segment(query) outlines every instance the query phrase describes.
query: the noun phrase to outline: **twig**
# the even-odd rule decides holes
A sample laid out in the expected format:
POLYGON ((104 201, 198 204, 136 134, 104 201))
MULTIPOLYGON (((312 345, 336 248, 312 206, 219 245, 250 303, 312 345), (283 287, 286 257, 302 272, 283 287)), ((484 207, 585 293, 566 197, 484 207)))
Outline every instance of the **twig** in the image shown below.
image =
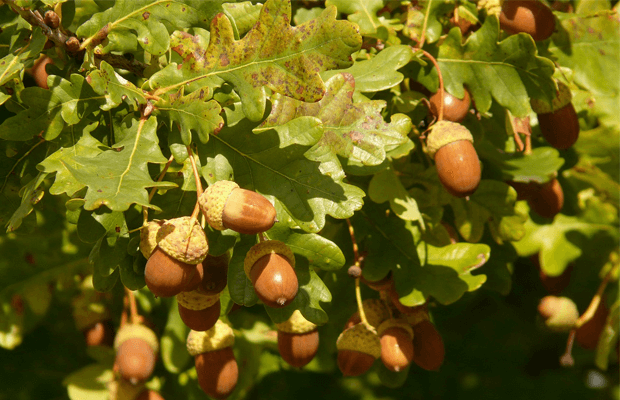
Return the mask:
POLYGON ((437 71, 438 75, 439 83, 439 88, 441 95, 441 99, 439 108, 439 112, 437 120, 439 121, 443 120, 444 104, 444 94, 445 96, 444 85, 442 75, 437 60, 429 53, 423 49, 419 48, 412 47, 413 50, 422 52, 425 57, 429 59, 434 66, 437 71))
POLYGON ((129 71, 135 75, 140 77, 144 77, 144 72, 147 67, 146 64, 136 60, 134 57, 129 57, 129 58, 124 55, 113 54, 109 53, 103 53, 97 49, 94 54, 95 58, 105 61, 113 67, 123 69, 129 71))
POLYGON ((432 0, 428 0, 427 12, 425 14, 424 21, 423 23, 421 37, 418 43, 418 47, 421 49, 423 47, 425 40, 425 34, 426 30, 432 2, 432 0))
MULTIPOLYGON (((171 155, 157 179, 156 182, 161 182, 173 160, 175 158, 171 155)), ((143 227, 148 221, 148 208, 143 206, 142 208, 143 214, 143 227)), ((148 198, 149 204, 157 191, 157 187, 153 187, 150 192, 148 198)))
MULTIPOLYGON (((361 295, 360 282, 360 276, 355 279, 355 293, 358 310, 362 323, 369 324, 365 314, 361 295)), ((355 266, 360 267, 360 259, 358 246, 355 237, 354 233, 354 229, 348 217, 346 220, 351 238, 353 247, 354 257, 355 266)))
POLYGON ((125 286, 125 291, 128 299, 130 312, 131 323, 133 324, 137 324, 141 322, 141 319, 139 314, 137 308, 136 300, 133 292, 127 288, 125 286))

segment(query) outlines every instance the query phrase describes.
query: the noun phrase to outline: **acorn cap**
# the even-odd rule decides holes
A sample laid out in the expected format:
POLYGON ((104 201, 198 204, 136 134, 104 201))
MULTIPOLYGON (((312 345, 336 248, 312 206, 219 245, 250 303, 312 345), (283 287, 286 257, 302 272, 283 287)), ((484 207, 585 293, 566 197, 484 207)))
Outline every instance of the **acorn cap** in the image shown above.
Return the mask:
POLYGON ((193 228, 189 226, 191 218, 186 216, 169 220, 163 224, 157 233, 156 238, 157 243, 161 250, 175 259, 187 264, 196 265, 203 261, 208 252, 208 244, 206 236, 198 221, 194 219, 194 223, 193 228))
POLYGON ((152 220, 147 223, 140 231, 140 250, 146 259, 148 259, 157 246, 157 233, 162 225, 165 223, 161 220, 152 220))
POLYGON ((295 310, 289 319, 285 322, 276 324, 277 330, 283 332, 299 334, 310 332, 316 329, 317 326, 304 318, 299 310, 295 310))
POLYGON ((232 181, 228 181, 222 180, 210 185, 199 198, 199 204, 203 213, 206 217, 211 227, 218 230, 222 230, 227 229, 223 226, 222 219, 223 211, 227 200, 233 190, 240 187, 238 184, 232 181))
POLYGON ((143 325, 139 324, 124 324, 117 333, 114 342, 114 349, 117 350, 123 342, 129 339, 134 338, 139 338, 147 342, 156 354, 159 349, 159 341, 157 337, 153 331, 149 328, 143 325))
POLYGON ((478 11, 484 8, 486 10, 487 16, 493 15, 500 16, 503 0, 479 0, 477 4, 478 11))
POLYGON ((269 240, 267 241, 259 242, 250 249, 247 253, 244 262, 244 268, 246 275, 249 279, 252 267, 259 259, 266 255, 273 253, 280 254, 288 260, 293 269, 295 266, 295 258, 291 249, 283 242, 275 240, 269 240))
POLYGON ((232 346, 234 343, 234 334, 232 328, 220 320, 218 320, 214 326, 209 330, 200 332, 192 330, 190 332, 187 339, 187 349, 190 355, 195 356, 200 354, 217 350, 232 346))
POLYGON ((359 323, 341 333, 337 340, 337 350, 350 350, 362 352, 370 355, 377 359, 381 356, 381 348, 380 339, 376 331, 372 326, 363 323, 359 323))
POLYGON ((176 297, 179 304, 186 308, 190 310, 202 310, 207 308, 211 306, 217 302, 220 297, 220 293, 213 295, 208 295, 204 294, 197 290, 192 291, 179 293, 176 297))
POLYGON ((381 323, 377 330, 379 336, 381 336, 386 329, 393 328, 399 328, 403 329, 408 332, 411 338, 413 338, 413 330, 410 324, 406 320, 398 319, 394 319, 390 318, 381 323))
POLYGON ((378 328, 380 324, 384 321, 389 318, 390 314, 388 309, 385 304, 381 299, 365 299, 362 303, 367 320, 370 325, 375 328, 378 328))
POLYGON ((426 142, 427 148, 426 150, 430 157, 434 158, 435 155, 440 148, 450 143, 462 140, 470 141, 473 145, 473 137, 468 129, 459 123, 443 120, 437 122, 431 129, 426 142))
POLYGON ((558 92, 555 97, 552 101, 551 105, 547 102, 542 100, 536 99, 531 99, 530 103, 533 111, 538 114, 543 114, 552 113, 557 111, 562 108, 568 104, 572 101, 572 94, 569 87, 561 81, 557 81, 558 88, 558 92))

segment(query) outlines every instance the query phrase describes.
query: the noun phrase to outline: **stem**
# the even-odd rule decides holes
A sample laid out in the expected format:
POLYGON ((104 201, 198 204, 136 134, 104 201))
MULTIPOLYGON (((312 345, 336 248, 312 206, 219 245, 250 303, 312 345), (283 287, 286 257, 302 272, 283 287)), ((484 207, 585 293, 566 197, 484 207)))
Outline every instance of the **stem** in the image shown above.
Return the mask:
POLYGON ((358 309, 360 317, 362 323, 368 325, 368 322, 364 311, 361 294, 360 283, 360 279, 359 277, 355 279, 355 292, 358 309))
POLYGON ((614 274, 618 271, 619 266, 617 264, 608 272, 599 286, 588 307, 584 313, 579 317, 575 323, 573 328, 570 332, 567 342, 565 353, 560 358, 560 363, 564 366, 570 366, 574 365, 574 360, 572 356, 572 350, 577 329, 579 328, 589 321, 594 315, 600 304, 604 290, 614 274))
MULTIPOLYGON (((159 175, 156 181, 156 182, 160 182, 164 179, 163 178, 167 172, 168 169, 174 159, 175 158, 171 155, 164 167, 162 171, 159 175)), ((143 214, 143 225, 147 225, 146 224, 148 220, 148 208, 143 206, 142 208, 143 214)), ((156 192, 157 188, 153 187, 150 192, 149 195, 148 199, 149 203, 151 202, 156 192)))
POLYGON ((347 217, 346 221, 348 226, 349 232, 352 242, 353 249, 354 255, 354 260, 356 264, 359 262, 359 255, 357 242, 356 242, 354 234, 354 229, 349 219, 347 217))
POLYGON ((203 191, 200 177, 191 148, 190 146, 187 146, 188 153, 188 157, 189 157, 191 163, 194 176, 197 190, 197 195, 199 198, 203 191))
POLYGON ((425 57, 429 59, 434 66, 437 71, 438 75, 439 83, 439 88, 441 96, 441 99, 439 108, 438 121, 443 120, 444 104, 444 96, 445 94, 444 89, 444 85, 442 75, 437 61, 431 54, 424 50, 420 48, 415 48, 411 47, 416 51, 421 51, 425 57))
POLYGON ((432 2, 432 0, 428 0, 428 5, 423 24, 422 29, 421 37, 419 42, 418 43, 418 47, 421 49, 423 47, 425 40, 425 34, 427 26, 429 16, 432 2))
POLYGON ((125 291, 128 299, 130 311, 131 321, 132 324, 138 324, 140 321, 140 315, 139 315, 137 310, 137 306, 134 294, 132 291, 125 287, 125 291))

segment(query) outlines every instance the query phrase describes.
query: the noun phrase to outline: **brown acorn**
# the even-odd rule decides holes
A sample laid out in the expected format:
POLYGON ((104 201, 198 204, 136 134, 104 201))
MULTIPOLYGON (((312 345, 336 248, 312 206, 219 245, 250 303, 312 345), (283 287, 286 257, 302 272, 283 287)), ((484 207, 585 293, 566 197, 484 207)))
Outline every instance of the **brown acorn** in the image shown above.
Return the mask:
POLYGON ((114 329, 110 320, 96 322, 94 325, 93 325, 83 330, 83 332, 87 346, 112 346, 114 341, 114 329))
POLYGON ((208 255, 202 264, 204 269, 204 275, 201 282, 200 291, 206 294, 213 295, 223 291, 227 284, 228 270, 228 266, 230 258, 229 253, 225 253, 219 256, 214 256, 208 255))
MULTIPOLYGON (((469 110, 471 103, 470 93, 464 89, 464 97, 461 99, 448 93, 449 92, 444 91, 444 99, 443 118, 448 121, 456 122, 460 122, 465 119, 469 110)), ((441 103, 441 91, 439 90, 431 96, 429 100, 431 113, 436 117, 438 117, 441 103)))
POLYGON ((518 0, 507 0, 503 2, 499 20, 501 29, 510 34, 523 32, 531 35, 535 41, 541 41, 550 37, 555 29, 555 19, 551 10, 540 1, 526 0, 522 1, 518 0))
POLYGON ((276 324, 277 330, 278 349, 281 356, 288 364, 294 367, 300 368, 308 364, 314 357, 318 351, 319 341, 319 334, 316 325, 308 321, 304 318, 299 310, 295 310, 288 320, 280 324, 276 324))
POLYGON ((558 92, 550 105, 542 100, 532 99, 531 102, 532 109, 537 113, 539 125, 543 136, 550 145, 557 149, 564 150, 569 148, 578 140, 580 129, 578 118, 574 107, 571 101, 572 95, 570 90, 567 85, 558 80, 558 92))
POLYGON ((263 196, 256 192, 240 188, 234 181, 218 181, 208 187, 200 197, 199 202, 202 211, 211 227, 218 230, 231 229, 237 232, 247 234, 255 234, 269 230, 274 224, 276 220, 276 211, 273 205, 263 196))
POLYGON ((219 318, 221 310, 221 303, 219 299, 219 293, 214 295, 206 295, 198 290, 189 292, 182 292, 177 295, 178 307, 179 314, 186 326, 195 331, 206 331, 212 328, 216 323, 219 318))
POLYGON ((564 196, 562 188, 558 180, 554 179, 542 185, 537 185, 537 191, 528 199, 528 204, 533 211, 542 217, 547 218, 552 218, 562 210, 564 202, 564 196))
POLYGON ((381 360, 388 369, 395 372, 399 372, 408 366, 411 362, 414 356, 413 337, 413 330, 409 324, 404 320, 392 319, 388 319, 381 324, 378 329, 378 333, 380 337, 381 347, 381 360))
POLYGON ((387 275, 383 278, 377 281, 371 281, 367 279, 362 275, 360 278, 361 282, 365 284, 370 288, 374 290, 379 291, 389 290, 393 284, 392 275, 391 269, 387 275))
POLYGON ((145 282, 151 292, 157 297, 171 297, 183 291, 191 281, 196 271, 196 265, 202 262, 208 253, 208 243, 205 233, 196 220, 190 229, 190 217, 182 217, 166 221, 156 232, 156 240, 157 246, 148 259, 145 269, 145 282))
POLYGON ((425 319, 412 326, 413 330, 413 341, 414 353, 413 360, 417 365, 426 370, 433 371, 438 370, 443 363, 445 355, 445 350, 443 341, 441 336, 429 319, 425 319))
POLYGON ((517 201, 524 200, 529 200, 538 190, 536 184, 532 182, 526 182, 506 181, 506 183, 514 188, 517 193, 517 201))
POLYGON ((260 300, 269 307, 280 308, 289 304, 295 297, 298 291, 298 280, 294 269, 295 263, 295 258, 292 252, 288 246, 282 242, 274 240, 260 242, 252 247, 246 255, 244 262, 244 269, 246 274, 253 284, 256 293, 260 300))
POLYGON ((232 329, 219 319, 216 324, 209 330, 203 332, 191 331, 187 339, 187 347, 189 354, 195 357, 195 366, 199 385, 206 394, 217 399, 223 399, 229 396, 235 388, 238 380, 238 366, 232 348, 234 341, 234 335, 232 329))
POLYGON ((591 350, 596 348, 601 334, 606 324, 609 313, 609 310, 603 297, 591 319, 577 329, 575 338, 578 344, 585 349, 591 350))
POLYGON ((337 359, 338 367, 345 376, 358 376, 363 374, 368 371, 376 359, 381 356, 381 347, 380 340, 375 328, 365 323, 360 323, 342 332, 337 340, 337 344, 338 354, 337 359))
POLYGON ((164 398, 157 392, 153 390, 143 390, 138 396, 135 400, 164 400, 164 398))
POLYGON ((468 129, 457 123, 443 120, 437 122, 431 129, 427 139, 427 152, 435 161, 439 179, 447 191, 455 197, 465 197, 473 194, 478 187, 481 177, 480 161, 473 146, 473 138, 468 129))
POLYGON ((540 279, 542 284, 545 288, 547 292, 553 295, 558 295, 567 287, 570 282, 573 266, 572 264, 569 264, 560 275, 556 276, 552 276, 545 273, 545 271, 541 267, 539 258, 541 254, 537 253, 529 257, 530 261, 538 268, 539 274, 540 279))
POLYGON ((125 324, 117 333, 114 343, 116 354, 115 364, 122 378, 133 383, 143 382, 149 378, 153 372, 159 347, 159 342, 154 332, 150 329, 143 325, 137 324, 125 324))
POLYGON ((47 79, 49 75, 46 70, 46 66, 53 63, 52 59, 48 56, 43 55, 36 60, 33 66, 26 71, 31 75, 32 75, 37 85, 38 86, 44 89, 49 89, 47 79))

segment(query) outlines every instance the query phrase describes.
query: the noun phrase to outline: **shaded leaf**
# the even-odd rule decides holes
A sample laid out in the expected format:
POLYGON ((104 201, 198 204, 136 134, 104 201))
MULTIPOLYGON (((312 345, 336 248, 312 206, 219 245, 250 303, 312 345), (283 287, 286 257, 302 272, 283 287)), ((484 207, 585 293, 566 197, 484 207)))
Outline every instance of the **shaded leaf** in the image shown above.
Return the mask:
POLYGON ((483 141, 475 146, 479 153, 480 157, 491 162, 501 169, 502 173, 502 179, 518 182, 529 182, 546 183, 553 177, 557 176, 558 170, 564 165, 565 161, 560 155, 558 150, 550 147, 539 147, 532 149, 531 154, 527 155, 520 153, 509 153, 501 152, 487 141, 483 141))
POLYGON ((425 229, 425 224, 415 199, 411 197, 404 187, 393 169, 389 169, 376 173, 372 178, 368 187, 368 194, 371 200, 377 203, 382 203, 389 200, 391 210, 400 218, 404 220, 414 221, 418 221, 423 229, 425 229))
POLYGON ((253 235, 242 235, 239 242, 235 246, 228 268, 228 288, 231 300, 237 304, 249 307, 253 306, 258 302, 258 298, 255 292, 252 284, 250 280, 246 275, 244 269, 244 262, 245 256, 249 250, 256 242, 256 237, 253 235))
POLYGON ((191 55, 179 68, 173 63, 151 77, 150 86, 157 89, 154 94, 159 95, 196 80, 203 79, 211 86, 219 86, 224 79, 234 85, 241 98, 244 112, 249 119, 258 120, 263 117, 266 99, 265 88, 300 100, 319 101, 326 90, 318 73, 328 69, 348 67, 351 63, 350 54, 360 48, 362 38, 350 22, 335 20, 336 8, 327 8, 319 18, 296 27, 290 26, 291 11, 290 0, 268 0, 261 10, 258 22, 241 40, 235 40, 231 23, 223 14, 219 14, 212 20, 210 42, 206 52, 198 46, 188 50, 178 46, 173 49, 178 53, 191 55))
POLYGON ((192 357, 187 351, 186 340, 190 330, 183 322, 179 314, 176 297, 170 303, 167 321, 161 339, 161 357, 164 365, 167 370, 172 373, 177 374, 185 370, 192 357))
POLYGON ((96 93, 104 96, 106 103, 100 107, 103 110, 109 110, 118 106, 124 101, 135 110, 140 105, 146 104, 147 100, 146 93, 114 71, 113 67, 105 61, 101 61, 100 68, 90 73, 86 79, 96 93))
POLYGON ((109 400, 109 393, 107 384, 115 379, 110 365, 100 364, 91 364, 83 368, 68 375, 63 381, 63 385, 67 386, 68 395, 70 399, 75 400, 109 400))
MULTIPOLYGON (((6 55, 0 59, 0 86, 4 85, 14 78, 18 77, 26 67, 24 63, 28 60, 37 58, 37 57, 43 49, 47 38, 40 29, 34 29, 32 33, 32 38, 22 46, 20 43, 18 48, 14 49, 8 46, 12 53, 6 55)), ((14 44, 19 43, 17 40, 14 44)))

